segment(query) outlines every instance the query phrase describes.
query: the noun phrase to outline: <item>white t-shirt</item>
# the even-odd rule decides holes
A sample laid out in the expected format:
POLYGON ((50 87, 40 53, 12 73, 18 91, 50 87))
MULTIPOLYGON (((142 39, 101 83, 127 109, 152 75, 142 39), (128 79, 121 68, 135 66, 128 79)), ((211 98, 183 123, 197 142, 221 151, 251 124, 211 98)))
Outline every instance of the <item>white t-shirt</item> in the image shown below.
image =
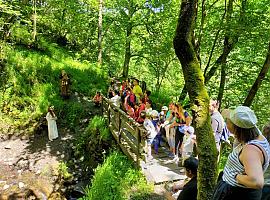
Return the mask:
POLYGON ((115 95, 115 96, 110 99, 110 100, 115 106, 120 107, 121 101, 121 97, 117 95, 115 95))

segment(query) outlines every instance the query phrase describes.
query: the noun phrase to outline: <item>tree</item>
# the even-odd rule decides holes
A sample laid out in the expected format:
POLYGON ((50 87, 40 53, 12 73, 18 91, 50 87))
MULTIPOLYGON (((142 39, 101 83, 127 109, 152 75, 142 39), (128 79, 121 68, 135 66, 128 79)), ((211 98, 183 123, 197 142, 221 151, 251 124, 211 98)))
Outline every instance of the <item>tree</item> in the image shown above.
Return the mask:
POLYGON ((209 97, 204 83, 204 79, 196 53, 194 46, 194 29, 196 21, 197 9, 198 0, 184 0, 182 1, 174 42, 175 52, 181 63, 185 81, 191 104, 193 113, 193 120, 197 137, 199 162, 198 177, 198 200, 210 200, 215 186, 217 173, 217 154, 218 156, 213 133, 210 122, 209 107, 209 97))
POLYGON ((251 105, 256 94, 260 87, 263 80, 267 74, 269 70, 270 66, 270 42, 268 45, 268 50, 267 54, 266 59, 262 68, 257 78, 251 88, 245 100, 243 105, 246 106, 251 106, 251 105))
POLYGON ((99 12, 98 27, 98 62, 100 66, 102 63, 102 24, 103 8, 103 0, 99 0, 99 12))

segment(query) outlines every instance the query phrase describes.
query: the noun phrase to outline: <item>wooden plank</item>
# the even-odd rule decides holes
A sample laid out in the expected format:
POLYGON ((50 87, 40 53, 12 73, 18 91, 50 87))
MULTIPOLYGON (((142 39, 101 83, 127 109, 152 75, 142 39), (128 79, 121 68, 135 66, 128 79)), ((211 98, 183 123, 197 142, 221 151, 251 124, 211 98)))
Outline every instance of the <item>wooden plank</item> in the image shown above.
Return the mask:
POLYGON ((126 134, 125 130, 124 132, 123 130, 121 133, 121 139, 122 137, 125 141, 126 142, 128 143, 134 153, 136 153, 137 149, 136 140, 135 142, 131 140, 130 139, 126 134))

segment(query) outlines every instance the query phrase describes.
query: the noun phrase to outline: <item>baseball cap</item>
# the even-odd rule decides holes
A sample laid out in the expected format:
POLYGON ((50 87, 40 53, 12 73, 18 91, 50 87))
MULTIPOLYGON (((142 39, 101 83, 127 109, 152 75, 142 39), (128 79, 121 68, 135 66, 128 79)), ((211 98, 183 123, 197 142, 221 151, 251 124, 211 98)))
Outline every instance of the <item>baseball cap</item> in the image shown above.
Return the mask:
POLYGON ((247 129, 256 127, 257 119, 256 115, 255 115, 254 111, 252 111, 249 107, 243 106, 238 106, 236 109, 230 112, 230 119, 232 123, 241 128, 243 128, 247 129))
POLYGON ((162 109, 160 110, 168 110, 168 107, 166 106, 162 106, 162 109))

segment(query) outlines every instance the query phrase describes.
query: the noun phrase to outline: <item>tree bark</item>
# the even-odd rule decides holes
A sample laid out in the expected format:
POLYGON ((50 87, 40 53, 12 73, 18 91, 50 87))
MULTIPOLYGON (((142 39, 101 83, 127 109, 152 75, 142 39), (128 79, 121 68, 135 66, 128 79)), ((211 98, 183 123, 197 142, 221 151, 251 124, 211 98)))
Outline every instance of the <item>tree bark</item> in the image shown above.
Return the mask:
MULTIPOLYGON (((219 67, 225 62, 226 62, 228 56, 238 41, 239 36, 243 30, 241 29, 243 25, 244 21, 246 8, 247 2, 247 0, 242 0, 241 9, 239 19, 239 29, 236 31, 229 30, 230 28, 231 27, 227 28, 227 32, 224 39, 224 45, 222 54, 220 56, 215 63, 215 65, 210 69, 208 73, 205 72, 205 84, 207 84, 214 75, 219 67), (234 34, 234 35, 231 34, 235 33, 234 34)), ((228 25, 231 19, 232 14, 233 10, 233 0, 229 0, 228 6, 227 8, 228 12, 226 18, 226 24, 228 25)))
POLYGON ((37 30, 36 24, 37 26, 37 20, 36 5, 36 0, 33 0, 33 17, 32 15, 33 21, 33 34, 32 32, 33 42, 37 41, 36 40, 37 30))
POLYGON ((221 109, 222 101, 225 87, 226 79, 226 64, 222 64, 221 69, 221 75, 220 84, 218 96, 217 100, 219 101, 219 112, 221 109))
POLYGON ((125 57, 123 69, 123 77, 126 78, 128 77, 129 67, 129 65, 131 57, 131 38, 132 30, 132 26, 129 22, 126 30, 126 38, 125 53, 125 57))
POLYGON ((102 28, 103 12, 103 0, 99 0, 99 12, 98 27, 98 63, 100 67, 102 64, 102 28))
POLYGON ((266 59, 262 68, 256 80, 250 90, 248 95, 245 100, 243 105, 246 106, 251 106, 252 103, 257 92, 260 87, 263 80, 267 74, 269 70, 270 66, 270 42, 268 46, 268 50, 267 54, 266 59))
POLYGON ((194 125, 197 138, 199 162, 198 175, 198 200, 210 200, 215 186, 217 174, 217 154, 218 156, 213 133, 210 122, 209 107, 209 97, 204 82, 204 78, 197 58, 192 39, 193 37, 197 11, 197 0, 182 0, 175 38, 174 39, 174 46, 176 54, 181 63, 185 81, 192 107, 194 125))
POLYGON ((180 95, 178 102, 183 103, 183 102, 185 99, 188 92, 187 89, 186 84, 184 84, 183 88, 180 95))

